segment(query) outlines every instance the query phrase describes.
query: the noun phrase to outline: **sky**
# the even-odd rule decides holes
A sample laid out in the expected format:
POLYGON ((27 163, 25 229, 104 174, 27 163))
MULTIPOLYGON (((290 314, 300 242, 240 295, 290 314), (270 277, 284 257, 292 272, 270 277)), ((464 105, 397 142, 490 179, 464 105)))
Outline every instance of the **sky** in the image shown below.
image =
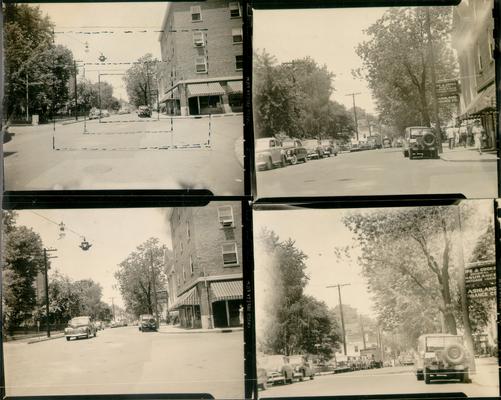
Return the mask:
POLYGON ((59 257, 51 260, 52 267, 49 273, 56 270, 74 280, 91 279, 99 283, 103 288, 103 301, 110 304, 113 296, 115 305, 124 306, 118 289, 113 286, 117 283, 113 274, 118 268, 118 264, 126 258, 136 247, 152 237, 157 238, 170 249, 172 248, 168 221, 166 209, 151 208, 153 209, 98 209, 56 210, 26 210, 18 211, 17 226, 23 225, 31 228, 41 236, 44 247, 55 247, 58 251, 50 254, 59 257), (93 245, 88 251, 82 251, 79 246, 83 236, 93 245), (59 222, 65 223, 65 238, 59 239, 59 222))
POLYGON ((383 15, 386 8, 346 8, 342 9, 278 10, 253 10, 253 50, 259 52, 263 49, 275 56, 279 63, 287 62, 293 59, 309 56, 321 65, 326 65, 328 70, 335 74, 333 85, 335 89, 332 99, 343 104, 348 108, 352 107, 353 98, 347 94, 361 92, 355 98, 357 107, 360 107, 371 113, 375 113, 375 105, 369 89, 364 81, 356 79, 352 76, 352 70, 362 66, 361 60, 355 52, 357 44, 369 38, 362 32, 383 15))
MULTIPOLYGON (((74 59, 86 63, 99 63, 98 57, 102 54, 108 58, 105 62, 133 62, 147 53, 152 53, 156 58, 161 59, 160 52, 159 33, 154 31, 160 30, 167 2, 145 2, 141 3, 95 3, 89 4, 79 3, 37 4, 45 15, 46 13, 55 25, 55 43, 68 47, 73 53, 74 59), (112 31, 116 33, 83 34, 74 32, 98 32, 100 31, 112 31), (134 33, 122 33, 130 29, 134 33), (88 41, 88 53, 84 50, 88 41)), ((103 65, 86 65, 85 70, 85 78, 97 83, 98 77, 98 72, 107 73, 122 74, 130 65, 107 66, 103 65)), ((126 90, 122 79, 124 75, 101 76, 101 81, 109 82, 114 88, 114 96, 119 99, 127 100, 126 90)), ((79 79, 84 78, 83 69, 79 69, 79 79)))

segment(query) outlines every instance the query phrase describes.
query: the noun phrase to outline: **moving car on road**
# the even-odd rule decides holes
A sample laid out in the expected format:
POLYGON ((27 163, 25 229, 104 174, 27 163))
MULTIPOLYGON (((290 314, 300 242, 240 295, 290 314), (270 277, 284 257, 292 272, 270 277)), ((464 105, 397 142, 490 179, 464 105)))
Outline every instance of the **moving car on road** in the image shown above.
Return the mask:
POLYGON ((322 147, 325 155, 329 156, 329 157, 333 155, 337 156, 339 151, 337 146, 333 139, 324 139, 319 142, 322 147))
POLYGON ((77 338, 84 337, 88 339, 91 336, 97 337, 97 329, 93 322, 89 316, 80 316, 71 319, 68 323, 68 327, 64 331, 65 337, 68 342, 71 338, 77 338))
POLYGON ((427 385, 434 379, 455 379, 465 383, 470 383, 469 374, 469 366, 473 363, 473 358, 466 349, 464 345, 463 336, 438 333, 436 334, 426 334, 419 337, 418 342, 418 350, 416 374, 417 380, 424 380, 427 385))
POLYGON ((319 159, 324 157, 324 150, 322 146, 323 145, 320 145, 318 140, 314 139, 308 139, 310 140, 305 140, 302 142, 304 147, 307 151, 307 157, 311 159, 316 158, 314 159, 319 159))
POLYGON ((287 358, 289 363, 293 368, 293 377, 302 381, 309 376, 310 380, 314 379, 315 372, 313 367, 311 363, 302 355, 294 355, 287 358))
POLYGON ((151 117, 152 115, 152 111, 150 107, 148 106, 139 106, 138 110, 137 112, 139 117, 151 117))
POLYGON ((286 356, 280 355, 265 355, 257 358, 257 365, 258 375, 264 376, 266 374, 266 379, 267 385, 272 385, 276 383, 280 383, 284 384, 289 383, 293 383, 294 376, 293 375, 293 369, 291 365, 287 363, 286 356))
POLYGON ((299 161, 306 162, 308 161, 308 155, 307 151, 303 146, 300 140, 296 139, 287 139, 282 142, 282 147, 285 159, 287 163, 294 165, 299 161))
POLYGON ((275 165, 281 166, 285 166, 285 156, 282 148, 278 140, 272 137, 268 137, 266 138, 260 138, 255 141, 255 147, 256 169, 263 169, 268 170, 272 169, 275 165))
POLYGON ((158 329, 156 322, 156 320, 154 316, 150 314, 144 314, 139 316, 139 331, 143 332, 148 331, 157 331, 158 329))
POLYGON ((428 127, 416 126, 418 127, 410 127, 406 128, 403 144, 403 151, 404 157, 408 157, 409 159, 422 158, 439 158, 438 151, 438 140, 432 128, 428 127))

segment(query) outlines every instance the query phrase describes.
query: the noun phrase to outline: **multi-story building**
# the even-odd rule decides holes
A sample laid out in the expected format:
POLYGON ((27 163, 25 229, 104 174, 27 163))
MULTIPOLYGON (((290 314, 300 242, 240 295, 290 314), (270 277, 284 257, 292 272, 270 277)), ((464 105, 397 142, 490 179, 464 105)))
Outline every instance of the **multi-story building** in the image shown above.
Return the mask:
POLYGON ((194 115, 235 112, 242 112, 242 84, 243 54, 242 9, 239 1, 215 0, 208 0, 201 2, 178 2, 168 3, 162 26, 162 31, 159 37, 162 59, 159 75, 160 101, 168 115, 194 115))
POLYGON ((241 208, 239 202, 214 202, 204 207, 173 208, 170 218, 173 257, 168 273, 169 310, 178 310, 181 326, 189 328, 207 328, 236 326, 240 325, 243 314, 242 255, 242 235, 241 208))
POLYGON ((461 88, 460 103, 460 120, 472 120, 477 119, 481 120, 488 137, 483 146, 488 147, 496 147, 496 133, 497 129, 496 118, 495 66, 494 53, 495 48, 493 31, 494 27, 493 10, 493 0, 463 0, 458 6, 454 7, 453 21, 452 44, 457 53, 460 70, 460 84, 461 88))

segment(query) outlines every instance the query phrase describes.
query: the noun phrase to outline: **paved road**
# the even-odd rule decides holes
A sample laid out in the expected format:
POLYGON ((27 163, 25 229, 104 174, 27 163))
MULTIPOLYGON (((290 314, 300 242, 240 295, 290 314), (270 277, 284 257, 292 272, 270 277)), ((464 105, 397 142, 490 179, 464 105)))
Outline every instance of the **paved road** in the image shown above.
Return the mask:
POLYGON ((131 115, 117 115, 107 118, 65 125, 57 124, 54 131, 52 124, 33 127, 11 127, 15 137, 4 145, 5 190, 97 189, 160 189, 205 188, 217 195, 243 195, 243 166, 236 151, 243 142, 242 116, 212 117, 209 136, 209 118, 177 118, 141 118, 131 115), (185 146, 205 144, 210 138, 210 148, 179 148, 185 146), (56 146, 53 150, 53 137, 56 146))
POLYGON ((461 193, 470 198, 497 198, 497 162, 450 162, 432 159, 412 160, 403 157, 401 149, 382 149, 349 153, 342 153, 335 157, 309 161, 305 164, 300 164, 257 173, 257 189, 259 197, 296 196, 317 196, 322 195, 339 196, 362 195, 388 195, 442 193, 461 193))
POLYGON ((106 329, 99 332, 96 338, 66 341, 62 338, 31 344, 15 342, 4 343, 7 395, 15 396, 34 395, 118 393, 210 393, 216 398, 242 398, 244 394, 244 377, 243 336, 242 332, 223 333, 200 333, 170 334, 149 332, 141 333, 136 327, 129 327, 106 329))
POLYGON ((417 381, 411 367, 398 367, 359 371, 330 375, 316 376, 313 381, 295 382, 291 385, 276 385, 258 393, 260 398, 272 397, 301 396, 309 396, 347 395, 392 394, 461 392, 471 396, 488 396, 495 397, 499 395, 496 362, 492 361, 489 366, 482 369, 482 377, 472 376, 472 384, 464 384, 452 381, 435 381, 428 385, 421 381, 417 381))

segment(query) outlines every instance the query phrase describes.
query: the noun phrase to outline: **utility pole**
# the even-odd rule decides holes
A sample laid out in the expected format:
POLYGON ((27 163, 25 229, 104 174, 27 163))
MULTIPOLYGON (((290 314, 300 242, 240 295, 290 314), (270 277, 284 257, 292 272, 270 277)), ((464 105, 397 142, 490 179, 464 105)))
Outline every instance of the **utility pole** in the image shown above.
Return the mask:
POLYGON ((347 354, 346 333, 345 328, 343 310, 343 308, 341 296, 341 287, 344 286, 348 286, 352 284, 347 283, 349 284, 342 284, 330 285, 326 287, 329 288, 333 288, 337 287, 339 299, 340 313, 342 327, 343 343, 344 355, 348 355, 347 354))
POLYGON ((157 298, 156 285, 155 279, 156 277, 154 272, 153 259, 153 254, 154 253, 150 252, 150 265, 152 284, 153 296, 155 311, 155 315, 157 327, 158 329, 160 326, 160 324, 158 310, 157 298))
POLYGON ((77 89, 77 76, 78 72, 77 71, 77 67, 76 60, 74 60, 74 93, 75 111, 75 120, 78 120, 78 114, 77 89))
POLYGON ((101 75, 98 71, 98 96, 99 114, 99 122, 101 122, 101 84, 100 77, 101 75))
POLYGON ((358 92, 356 93, 352 93, 345 95, 348 96, 352 96, 353 102, 353 108, 355 124, 356 138, 358 143, 359 137, 358 124, 356 108, 355 97, 356 95, 360 95, 362 93, 358 92))
POLYGON ((29 87, 28 74, 26 71, 26 120, 28 123, 29 119, 29 87))
POLYGON ((442 140, 442 136, 440 123, 439 116, 439 109, 438 98, 436 88, 436 80, 435 61, 433 45, 432 40, 431 29, 430 12, 429 7, 426 7, 426 25, 428 40, 428 44, 430 56, 430 72, 432 84, 432 92, 434 100, 434 116, 437 134, 439 153, 443 152, 442 140))
POLYGON ((51 337, 49 316, 50 316, 49 296, 48 277, 48 268, 49 270, 48 261, 50 259, 57 258, 57 256, 48 256, 47 252, 48 253, 57 251, 57 249, 51 248, 43 248, 44 258, 44 268, 45 276, 44 274, 45 282, 45 292, 46 314, 46 321, 47 337, 51 337))

